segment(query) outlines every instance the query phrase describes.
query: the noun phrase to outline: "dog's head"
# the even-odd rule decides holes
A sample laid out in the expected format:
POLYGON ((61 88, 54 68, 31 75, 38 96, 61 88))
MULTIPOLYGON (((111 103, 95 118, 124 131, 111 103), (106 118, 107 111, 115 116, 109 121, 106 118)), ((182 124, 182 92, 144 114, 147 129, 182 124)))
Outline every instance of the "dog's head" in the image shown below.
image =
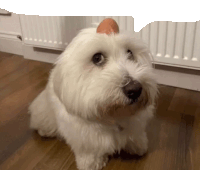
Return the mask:
POLYGON ((119 108, 129 106, 134 106, 135 111, 138 109, 142 109, 153 104, 157 93, 157 87, 152 68, 149 50, 144 45, 144 44, 128 34, 119 33, 115 31, 107 33, 99 31, 98 28, 91 28, 82 30, 71 42, 61 56, 57 62, 53 74, 54 89, 59 98, 66 108, 69 113, 75 114, 87 118, 95 116, 100 116, 103 114, 107 114, 114 108, 119 108))

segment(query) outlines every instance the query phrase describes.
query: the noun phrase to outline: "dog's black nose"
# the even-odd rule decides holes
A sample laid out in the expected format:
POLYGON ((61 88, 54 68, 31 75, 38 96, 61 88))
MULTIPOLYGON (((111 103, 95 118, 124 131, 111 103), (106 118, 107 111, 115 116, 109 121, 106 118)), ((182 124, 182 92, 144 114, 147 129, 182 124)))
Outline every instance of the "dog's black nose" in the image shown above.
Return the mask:
POLYGON ((140 94, 141 96, 142 89, 142 85, 137 81, 130 81, 127 85, 123 87, 123 91, 124 93, 128 98, 133 100, 134 101, 139 98, 140 94))

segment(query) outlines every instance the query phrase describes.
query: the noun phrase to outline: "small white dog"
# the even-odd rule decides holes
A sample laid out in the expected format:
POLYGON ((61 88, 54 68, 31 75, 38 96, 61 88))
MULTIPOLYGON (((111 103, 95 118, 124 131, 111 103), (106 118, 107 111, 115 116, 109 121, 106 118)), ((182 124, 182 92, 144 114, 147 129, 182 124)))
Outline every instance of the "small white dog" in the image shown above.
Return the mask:
POLYGON ((148 121, 153 115, 155 100, 157 93, 157 85, 152 68, 149 50, 139 41, 127 34, 119 33, 117 23, 111 19, 106 19, 96 28, 83 29, 72 41, 61 55, 51 73, 48 84, 45 89, 33 102, 30 106, 31 120, 30 127, 37 130, 40 135, 51 137, 61 135, 71 147, 75 155, 77 166, 79 170, 98 170, 103 168, 106 164, 108 159, 108 155, 112 154, 123 149, 132 154, 142 155, 146 153, 148 146, 148 141, 145 130, 146 125, 148 121))

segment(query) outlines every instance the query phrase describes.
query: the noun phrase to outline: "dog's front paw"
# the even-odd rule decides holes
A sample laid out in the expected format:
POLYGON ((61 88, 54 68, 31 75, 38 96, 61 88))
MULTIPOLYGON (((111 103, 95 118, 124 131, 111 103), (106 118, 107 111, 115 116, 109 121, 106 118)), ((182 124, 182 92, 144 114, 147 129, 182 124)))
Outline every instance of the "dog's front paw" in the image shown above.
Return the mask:
POLYGON ((141 137, 136 139, 132 138, 130 138, 127 144, 125 149, 126 151, 127 152, 131 154, 135 154, 141 156, 143 156, 146 152, 147 154, 148 148, 148 140, 146 136, 146 134, 145 134, 141 137))
POLYGON ((105 167, 108 161, 108 157, 107 156, 95 157, 92 155, 77 155, 76 157, 76 161, 78 169, 81 170, 100 170, 104 167, 105 167))
POLYGON ((125 151, 133 155, 135 155, 135 154, 139 156, 143 156, 147 151, 148 150, 148 146, 146 145, 140 146, 142 145, 136 145, 132 143, 133 144, 129 143, 129 145, 128 143, 125 149, 125 151))
POLYGON ((90 168, 92 169, 90 170, 100 170, 105 167, 108 161, 108 157, 107 156, 103 156, 101 157, 96 159, 92 164, 90 168))
POLYGON ((56 132, 54 131, 49 131, 49 132, 39 129, 38 132, 39 135, 43 137, 55 137, 56 136, 56 132))
POLYGON ((146 143, 147 144, 140 145, 136 147, 136 149, 135 154, 139 156, 142 156, 146 154, 148 150, 148 144, 146 143))

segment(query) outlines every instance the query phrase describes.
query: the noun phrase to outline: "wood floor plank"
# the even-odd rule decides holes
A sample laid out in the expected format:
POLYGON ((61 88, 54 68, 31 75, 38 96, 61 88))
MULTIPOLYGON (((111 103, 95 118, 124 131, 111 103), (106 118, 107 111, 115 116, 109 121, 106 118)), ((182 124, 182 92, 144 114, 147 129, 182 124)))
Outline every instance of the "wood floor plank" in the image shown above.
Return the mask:
POLYGON ((22 146, 19 150, 3 163, 0 167, 0 169, 5 170, 32 170, 37 164, 48 152, 56 143, 58 141, 55 139, 43 139, 37 134, 36 134, 28 141, 22 146))
POLYGON ((149 143, 149 151, 146 159, 143 163, 144 165, 144 169, 149 169, 154 170, 152 169, 157 169, 162 170, 169 169, 173 170, 176 163, 171 157, 174 155, 174 151, 176 154, 176 149, 178 144, 177 139, 178 141, 179 125, 179 124, 170 123, 164 119, 157 118, 159 119, 154 119, 151 123, 148 131, 149 143))
POLYGON ((200 93, 188 90, 182 89, 177 89, 175 92, 174 96, 172 100, 168 109, 172 111, 194 115, 195 112, 197 108, 200 104, 200 93))
POLYGON ((4 88, 7 85, 14 82, 16 80, 25 75, 29 74, 31 71, 39 66, 42 66, 43 64, 43 63, 36 61, 25 60, 19 68, 0 78, 0 89, 4 88))
POLYGON ((190 157, 190 159, 192 167, 191 169, 194 170, 199 170, 200 168, 200 160, 199 162, 200 156, 200 107, 198 107, 197 111, 196 109, 194 124, 194 128, 192 133, 192 137, 191 138, 189 152, 188 150, 190 157))
POLYGON ((194 120, 194 116, 182 114, 182 117, 181 122, 179 128, 178 141, 177 152, 176 159, 177 161, 176 168, 185 169, 191 169, 192 167, 190 155, 190 143, 192 135, 194 120))
POLYGON ((26 88, 15 92, 3 99, 0 103, 0 126, 4 124, 8 121, 17 116, 17 112, 18 113, 32 101, 38 94, 38 92, 41 92, 44 88, 47 82, 47 80, 48 74, 46 73, 36 81, 26 88))
POLYGON ((166 111, 168 108, 173 97, 176 90, 176 88, 167 86, 159 85, 159 94, 157 100, 156 110, 158 111, 157 114, 161 113, 159 112, 162 111, 166 111))
POLYGON ((3 126, 0 127, 0 137, 5 140, 0 140, 0 164, 4 161, 11 155, 28 140, 32 135, 32 130, 30 130, 29 125, 29 116, 27 113, 27 107, 26 107, 19 113, 17 115, 15 119, 13 119, 7 123, 3 126))
POLYGON ((43 158, 33 169, 34 170, 47 170, 45 169, 52 170, 57 170, 61 169, 66 161, 72 154, 70 147, 64 142, 58 141, 51 149, 43 158))
MULTIPOLYGON (((10 108, 12 108, 9 112, 3 104, 2 106, 2 110, 3 110, 0 115, 1 119, 0 120, 0 134, 1 138, 4 138, 4 140, 0 140, 0 162, 5 159, 17 149, 22 143, 26 141, 27 138, 31 136, 31 132, 29 128, 29 121, 28 108, 29 104, 36 96, 38 94, 43 90, 46 84, 47 80, 39 80, 41 81, 35 84, 35 85, 23 90, 24 93, 17 93, 17 95, 20 95, 25 94, 25 96, 27 91, 28 93, 28 97, 24 100, 22 105, 18 106, 15 110, 14 106, 10 108)), ((1 102, 0 105, 2 104, 1 102)))
POLYGON ((75 162, 75 157, 73 153, 71 153, 68 158, 67 158, 65 162, 61 168, 58 170, 78 170, 75 162))
POLYGON ((42 78, 43 79, 42 75, 46 74, 48 78, 48 73, 51 67, 51 65, 50 65, 48 70, 46 70, 41 66, 42 67, 37 67, 37 69, 32 70, 30 73, 23 76, 17 79, 10 84, 5 87, 6 88, 0 89, 0 101, 6 97, 12 94, 13 92, 18 91, 21 89, 22 89, 26 88, 39 80, 39 82, 42 78))
POLYGON ((2 52, 0 50, 0 63, 4 60, 9 58, 13 56, 13 54, 2 52))
POLYGON ((23 62, 25 62, 24 58, 21 56, 12 55, 11 57, 7 58, 6 59, 1 61, 0 64, 1 71, 0 74, 0 78, 6 75, 20 67, 23 62))
POLYGON ((193 91, 189 91, 190 93, 188 97, 187 103, 185 104, 184 109, 184 113, 186 114, 195 115, 196 112, 198 107, 200 107, 200 92, 193 91))
POLYGON ((183 89, 176 89, 173 99, 172 99, 169 107, 168 110, 176 112, 183 113, 184 111, 184 104, 185 106, 188 100, 188 96, 190 95, 190 91, 183 89))
POLYGON ((113 169, 113 170, 118 168, 121 164, 121 160, 119 159, 111 159, 103 170, 109 170, 113 169))
POLYGON ((200 129, 200 108, 199 106, 196 110, 195 114, 194 127, 198 129, 196 130, 200 129))

